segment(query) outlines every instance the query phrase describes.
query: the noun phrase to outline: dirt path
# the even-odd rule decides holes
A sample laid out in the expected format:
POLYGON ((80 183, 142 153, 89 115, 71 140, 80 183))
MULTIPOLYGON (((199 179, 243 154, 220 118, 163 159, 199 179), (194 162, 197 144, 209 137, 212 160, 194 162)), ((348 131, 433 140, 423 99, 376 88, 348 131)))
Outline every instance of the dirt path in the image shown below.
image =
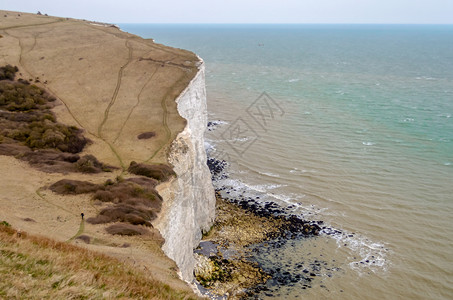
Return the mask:
POLYGON ((78 237, 84 232, 85 228, 85 221, 83 218, 80 223, 79 229, 77 233, 66 242, 70 242, 72 241, 78 237))
POLYGON ((118 95, 118 93, 121 87, 121 83, 124 69, 131 63, 132 59, 133 50, 131 46, 129 44, 129 40, 126 40, 125 43, 126 48, 128 48, 128 59, 126 63, 122 66, 121 67, 118 72, 118 77, 115 89, 110 102, 107 107, 104 113, 104 118, 98 128, 98 137, 102 139, 102 131, 103 127, 107 120, 109 116, 110 108, 114 105, 118 95))

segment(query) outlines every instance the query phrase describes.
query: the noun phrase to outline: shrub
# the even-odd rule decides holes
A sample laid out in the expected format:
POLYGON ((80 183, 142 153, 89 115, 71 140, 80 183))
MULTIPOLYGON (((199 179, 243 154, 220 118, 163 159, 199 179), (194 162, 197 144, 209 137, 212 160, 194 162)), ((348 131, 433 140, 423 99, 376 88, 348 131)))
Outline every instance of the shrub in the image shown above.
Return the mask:
POLYGON ((143 187, 144 188, 148 190, 152 190, 153 189, 157 186, 158 182, 158 181, 152 178, 139 177, 135 177, 133 178, 129 178, 124 181, 129 182, 131 182, 143 187))
POLYGON ((1 67, 0 68, 0 80, 14 80, 15 76, 15 74, 18 70, 18 68, 19 67, 15 66, 14 67, 8 64, 8 65, 1 67))
POLYGON ((109 191, 103 190, 99 190, 94 194, 93 199, 98 200, 102 202, 113 202, 115 198, 114 199, 114 195, 109 191))
POLYGON ((138 226, 125 223, 118 223, 110 226, 106 228, 106 231, 111 234, 118 235, 126 235, 130 236, 137 235, 143 235, 148 233, 150 232, 146 229, 138 226))
POLYGON ((6 129, 11 129, 7 136, 17 141, 23 142, 29 147, 33 149, 40 149, 53 148, 64 152, 75 153, 81 152, 89 141, 83 135, 81 130, 73 126, 67 126, 56 122, 55 116, 49 109, 54 105, 50 103, 56 100, 43 90, 34 85, 25 84, 23 80, 20 82, 0 81, 0 108, 3 110, 0 115, 2 119, 10 121, 2 123, 2 127, 6 129))
POLYGON ((50 188, 55 193, 64 195, 69 194, 76 194, 91 193, 103 188, 103 186, 92 183, 91 182, 74 180, 67 179, 63 179, 51 185, 50 188))
POLYGON ((30 85, 19 82, 1 81, 0 84, 0 106, 7 110, 12 111, 27 111, 38 108, 44 106, 48 101, 49 103, 51 97, 41 89, 35 85, 30 85))
POLYGON ((145 132, 140 134, 136 137, 139 139, 148 139, 153 137, 157 134, 154 132, 145 132))
POLYGON ((87 222, 93 224, 100 224, 116 222, 128 223, 132 225, 140 225, 152 227, 151 221, 156 220, 157 214, 161 210, 162 199, 154 188, 157 182, 155 180, 147 178, 130 178, 115 182, 110 180, 103 184, 96 184, 84 181, 64 179, 57 182, 51 185, 50 189, 59 194, 71 194, 94 193, 93 199, 105 202, 114 202, 114 205, 102 209, 96 217, 87 218, 87 222))
POLYGON ((4 221, 2 221, 1 223, 0 221, 0 225, 7 227, 11 227, 11 226, 8 222, 4 221))
POLYGON ((86 244, 90 244, 91 240, 91 238, 89 236, 85 235, 81 235, 76 238, 76 239, 80 240, 86 243, 86 244))
POLYGON ((175 176, 176 174, 170 166, 163 164, 158 164, 150 165, 142 163, 137 163, 134 161, 132 161, 128 169, 129 172, 136 175, 141 175, 146 177, 153 178, 160 181, 164 181, 168 180, 171 176, 175 176))
POLYGON ((156 214, 152 210, 136 207, 130 205, 126 205, 120 204, 121 205, 112 206, 105 208, 101 211, 97 217, 92 217, 87 219, 87 222, 94 224, 98 224, 114 222, 128 222, 135 225, 143 225, 147 226, 152 227, 150 222, 156 218, 156 214))
POLYGON ((103 171, 111 171, 111 167, 107 166, 100 162, 92 155, 86 155, 82 157, 76 162, 76 166, 79 171, 85 173, 99 173, 103 171))

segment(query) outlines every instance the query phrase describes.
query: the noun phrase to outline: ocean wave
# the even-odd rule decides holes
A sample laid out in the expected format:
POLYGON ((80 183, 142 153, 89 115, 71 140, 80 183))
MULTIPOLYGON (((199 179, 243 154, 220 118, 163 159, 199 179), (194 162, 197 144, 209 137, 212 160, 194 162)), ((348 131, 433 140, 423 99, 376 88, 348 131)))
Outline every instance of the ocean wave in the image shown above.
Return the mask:
POLYGON ((327 226, 327 229, 322 229, 321 234, 327 235, 335 240, 338 248, 344 247, 349 249, 350 253, 349 254, 348 263, 349 267, 360 274, 370 272, 368 271, 378 272, 387 270, 390 263, 388 256, 389 250, 384 243, 372 241, 366 237, 359 234, 333 228, 327 226))
POLYGON ((280 176, 281 175, 269 172, 258 172, 258 173, 266 176, 271 177, 279 178, 280 176))
POLYGON ((221 180, 220 184, 226 187, 230 187, 239 192, 243 192, 243 190, 247 190, 253 192, 257 192, 265 194, 266 193, 271 190, 277 189, 278 188, 287 186, 288 185, 280 184, 258 184, 256 185, 248 184, 244 182, 239 179, 226 178, 226 179, 221 180))
POLYGON ((437 80, 436 78, 427 76, 419 76, 415 78, 418 80, 426 80, 430 81, 433 80, 437 80))
POLYGON ((446 114, 443 113, 441 114, 436 115, 439 117, 446 118, 451 118, 451 114, 450 113, 446 113, 446 114))

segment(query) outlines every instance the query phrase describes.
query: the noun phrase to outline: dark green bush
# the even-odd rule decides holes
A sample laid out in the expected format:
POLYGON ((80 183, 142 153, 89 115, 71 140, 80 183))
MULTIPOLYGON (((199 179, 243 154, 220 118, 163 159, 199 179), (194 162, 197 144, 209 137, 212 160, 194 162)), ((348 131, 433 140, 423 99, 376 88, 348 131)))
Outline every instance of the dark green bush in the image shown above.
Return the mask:
POLYGON ((56 99, 52 97, 35 85, 28 85, 20 82, 0 81, 0 107, 6 110, 11 111, 26 111, 39 108, 39 107, 44 105, 48 102, 52 102, 56 99))
POLYGON ((8 64, 8 65, 1 67, 0 68, 0 80, 14 80, 15 76, 15 74, 18 70, 18 68, 19 67, 15 66, 14 67, 8 64))

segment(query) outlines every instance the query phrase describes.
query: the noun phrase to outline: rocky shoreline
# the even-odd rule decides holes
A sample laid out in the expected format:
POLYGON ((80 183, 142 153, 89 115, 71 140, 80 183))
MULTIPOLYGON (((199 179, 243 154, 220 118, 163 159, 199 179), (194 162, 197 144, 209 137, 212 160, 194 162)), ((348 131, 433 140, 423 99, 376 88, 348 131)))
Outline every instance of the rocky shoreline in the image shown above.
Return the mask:
MULTIPOLYGON (((280 270, 264 270, 254 257, 257 252, 283 246, 287 241, 295 239, 316 237, 325 227, 322 221, 307 221, 296 215, 290 213, 291 207, 283 208, 272 202, 259 203, 259 197, 255 198, 243 196, 230 197, 231 187, 221 187, 216 189, 216 220, 210 232, 205 235, 199 247, 194 251, 198 262, 195 271, 195 277, 202 287, 201 289, 212 298, 217 299, 221 298, 236 299, 250 297, 267 290, 266 282, 271 279, 281 284, 289 284, 296 281, 304 280, 309 283, 316 274, 307 270, 303 272, 306 276, 298 275, 294 279, 283 271, 280 275, 280 270)), ((229 165, 226 161, 210 157, 207 162, 214 182, 228 177, 226 170, 229 165)))

